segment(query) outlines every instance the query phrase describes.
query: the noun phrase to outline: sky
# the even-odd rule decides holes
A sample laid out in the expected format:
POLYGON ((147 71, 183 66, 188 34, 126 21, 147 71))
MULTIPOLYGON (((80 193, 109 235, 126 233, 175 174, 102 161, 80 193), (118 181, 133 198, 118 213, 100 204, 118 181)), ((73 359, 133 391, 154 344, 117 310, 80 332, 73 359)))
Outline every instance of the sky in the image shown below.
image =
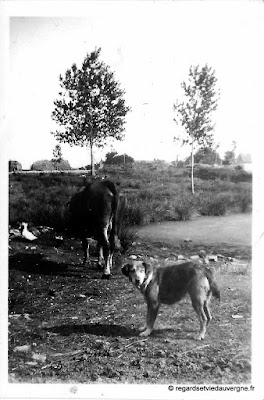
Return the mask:
MULTIPOLYGON (((132 111, 126 117, 125 138, 123 142, 110 142, 101 150, 95 150, 95 162, 100 161, 111 148, 120 153, 124 152, 139 160, 163 159, 169 161, 189 156, 189 147, 181 148, 173 142, 173 137, 178 135, 182 129, 174 123, 173 103, 182 98, 181 82, 187 79, 190 66, 207 64, 214 69, 221 95, 217 111, 213 114, 215 143, 220 143, 219 152, 222 158, 226 150, 231 150, 233 141, 237 141, 237 152, 253 152, 257 139, 262 136, 263 81, 264 59, 263 54, 264 20, 264 3, 256 1, 217 2, 197 1, 144 1, 126 2, 100 1, 66 2, 63 7, 57 2, 47 2, 40 6, 9 7, 6 37, 7 47, 7 86, 5 123, 2 138, 8 158, 21 162, 23 169, 28 169, 34 161, 51 158, 56 141, 51 132, 58 128, 50 116, 54 107, 53 102, 59 96, 59 75, 64 73, 74 63, 80 66, 85 56, 96 48, 101 47, 101 60, 108 64, 126 93, 125 98, 132 111)), ((80 167, 88 164, 90 160, 89 149, 62 144, 62 154, 72 167, 80 167)))

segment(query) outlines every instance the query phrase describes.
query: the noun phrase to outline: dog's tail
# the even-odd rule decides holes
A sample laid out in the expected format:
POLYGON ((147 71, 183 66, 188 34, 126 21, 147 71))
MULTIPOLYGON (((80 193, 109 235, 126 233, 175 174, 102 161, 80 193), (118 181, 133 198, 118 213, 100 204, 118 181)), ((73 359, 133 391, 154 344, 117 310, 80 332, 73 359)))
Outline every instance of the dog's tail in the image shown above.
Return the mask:
POLYGON ((220 290, 217 285, 214 279, 212 271, 208 268, 205 268, 205 274, 209 282, 210 288, 213 296, 220 300, 220 290))

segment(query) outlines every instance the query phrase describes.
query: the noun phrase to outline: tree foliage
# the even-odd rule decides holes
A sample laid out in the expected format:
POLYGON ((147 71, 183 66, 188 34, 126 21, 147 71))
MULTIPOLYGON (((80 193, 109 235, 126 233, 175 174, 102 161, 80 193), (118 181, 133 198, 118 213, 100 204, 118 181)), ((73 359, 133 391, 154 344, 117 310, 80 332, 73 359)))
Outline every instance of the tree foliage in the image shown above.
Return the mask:
POLYGON ((236 141, 233 140, 232 143, 232 149, 228 151, 225 152, 223 163, 225 165, 231 165, 235 163, 236 161, 236 155, 235 153, 237 145, 236 141))
POLYGON ((191 66, 189 70, 189 83, 182 82, 181 86, 184 90, 185 100, 180 103, 177 101, 174 105, 174 111, 176 112, 176 116, 174 120, 177 124, 181 124, 184 128, 188 136, 182 140, 184 144, 190 144, 194 141, 199 145, 212 145, 213 141, 213 136, 212 132, 214 128, 211 117, 211 113, 216 110, 219 97, 219 92, 216 88, 217 79, 215 76, 215 71, 206 65, 200 69, 199 66, 191 66))
POLYGON ((59 166, 59 165, 63 159, 62 156, 61 146, 57 144, 54 149, 53 152, 53 159, 50 161, 52 161, 56 168, 57 170, 59 166))
MULTIPOLYGON (((33 162, 30 169, 32 170, 41 171, 50 171, 54 170, 54 165, 53 161, 49 160, 41 160, 33 162)), ((71 170, 71 167, 68 161, 66 160, 61 160, 59 164, 59 169, 62 170, 71 170)))
POLYGON ((126 154, 119 154, 115 151, 111 151, 106 154, 105 164, 109 164, 116 165, 133 163, 134 161, 133 157, 130 156, 126 154))
POLYGON ((176 115, 174 119, 175 122, 183 127, 187 135, 181 139, 182 144, 191 144, 192 171, 192 191, 194 194, 193 179, 193 160, 194 148, 197 146, 211 147, 213 143, 213 135, 214 125, 211 118, 212 112, 216 110, 219 97, 219 90, 216 89, 217 79, 215 76, 215 72, 207 64, 203 67, 195 66, 190 66, 189 73, 188 82, 182 82, 181 86, 183 89, 185 98, 181 103, 177 100, 173 107, 176 115))
POLYGON ((61 89, 58 99, 54 101, 54 110, 52 113, 52 119, 60 125, 61 129, 52 132, 58 141, 72 145, 89 146, 91 153, 91 164, 93 173, 93 147, 103 147, 109 137, 118 140, 123 140, 123 135, 126 115, 129 110, 129 106, 126 106, 124 96, 125 92, 120 88, 120 84, 115 79, 114 74, 104 62, 99 60, 101 49, 99 48, 87 55, 84 60, 80 69, 74 64, 66 72, 64 78, 61 74, 59 78, 61 89))
POLYGON ((194 156, 194 159, 196 163, 201 163, 205 164, 212 165, 219 163, 220 163, 221 159, 220 156, 213 148, 209 147, 205 147, 198 149, 194 156))
POLYGON ((235 163, 235 154, 233 150, 229 150, 231 151, 226 151, 224 155, 223 165, 231 165, 235 163))

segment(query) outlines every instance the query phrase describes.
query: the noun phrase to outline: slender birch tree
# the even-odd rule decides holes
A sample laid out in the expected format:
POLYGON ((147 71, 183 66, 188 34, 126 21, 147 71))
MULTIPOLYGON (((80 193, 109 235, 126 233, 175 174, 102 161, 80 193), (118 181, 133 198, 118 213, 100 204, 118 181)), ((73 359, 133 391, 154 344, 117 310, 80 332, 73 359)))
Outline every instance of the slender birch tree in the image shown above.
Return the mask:
POLYGON ((58 95, 58 99, 53 102, 55 107, 52 113, 52 119, 60 125, 60 129, 52 133, 59 142, 74 145, 85 146, 89 149, 91 164, 91 174, 94 175, 94 146, 99 148, 104 146, 108 138, 113 138, 117 140, 122 140, 124 136, 125 117, 130 108, 126 106, 124 97, 125 91, 120 88, 119 82, 115 80, 114 74, 104 62, 99 60, 101 49, 99 48, 87 55, 84 60, 80 69, 74 64, 66 72, 64 78, 61 74, 59 78, 60 82, 61 90, 58 95))
POLYGON ((174 119, 175 122, 183 127, 187 135, 181 139, 183 144, 187 144, 191 146, 191 178, 192 192, 194 195, 194 151, 198 146, 209 147, 213 146, 213 135, 214 125, 211 118, 212 112, 216 110, 217 108, 220 93, 216 86, 217 82, 217 78, 215 76, 215 71, 206 64, 204 67, 196 66, 191 66, 189 70, 188 82, 182 82, 181 87, 183 88, 185 99, 181 102, 177 101, 173 106, 176 116, 174 119))

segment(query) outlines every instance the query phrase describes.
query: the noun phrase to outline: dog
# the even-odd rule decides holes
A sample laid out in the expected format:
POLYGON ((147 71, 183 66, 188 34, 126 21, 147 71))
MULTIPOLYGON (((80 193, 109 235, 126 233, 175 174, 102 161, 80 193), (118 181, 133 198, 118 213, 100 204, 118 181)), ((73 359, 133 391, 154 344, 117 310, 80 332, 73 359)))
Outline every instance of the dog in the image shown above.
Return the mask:
POLYGON ((122 272, 144 296, 147 304, 147 312, 146 323, 140 330, 140 336, 146 337, 150 335, 153 329, 160 305, 163 304, 171 305, 179 301, 189 292, 193 307, 197 314, 200 324, 200 330, 196 338, 200 340, 204 339, 207 327, 212 318, 209 307, 209 303, 212 295, 220 300, 220 291, 213 277, 212 271, 207 267, 199 265, 189 261, 167 266, 152 266, 144 261, 133 261, 122 267, 122 272))

